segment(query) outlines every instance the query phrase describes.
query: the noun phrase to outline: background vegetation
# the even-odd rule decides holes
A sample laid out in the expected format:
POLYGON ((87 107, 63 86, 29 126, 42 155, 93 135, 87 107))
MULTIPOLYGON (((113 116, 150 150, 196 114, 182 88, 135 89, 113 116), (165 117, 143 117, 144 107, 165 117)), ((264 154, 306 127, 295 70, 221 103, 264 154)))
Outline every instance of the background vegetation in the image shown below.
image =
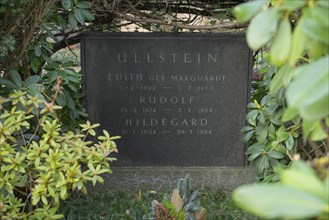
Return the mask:
POLYGON ((322 196, 328 194, 328 172, 329 124, 329 87, 328 48, 329 6, 327 0, 259 0, 240 5, 232 11, 232 7, 245 1, 241 0, 219 1, 167 1, 163 0, 143 1, 136 0, 132 1, 118 0, 112 1, 48 0, 2 0, 0 4, 0 137, 0 181, 0 214, 6 218, 17 218, 27 216, 47 218, 61 218, 58 214, 59 200, 67 198, 65 194, 76 188, 83 189, 78 178, 80 167, 82 173, 87 172, 86 176, 97 173, 95 178, 90 176, 84 180, 100 181, 99 172, 110 171, 108 164, 104 162, 107 155, 116 150, 109 134, 105 131, 99 145, 85 141, 83 134, 94 135, 93 126, 83 120, 86 115, 82 104, 81 73, 72 67, 77 63, 77 57, 63 54, 60 50, 79 42, 81 33, 85 31, 161 31, 218 32, 242 30, 249 24, 246 35, 248 44, 254 51, 253 90, 251 103, 247 106, 251 109, 246 118, 248 125, 241 130, 245 133, 245 140, 250 146, 247 152, 249 160, 256 168, 259 179, 266 182, 281 182, 274 185, 246 186, 235 192, 234 199, 243 207, 263 217, 271 217, 306 218, 314 216, 322 217, 329 213, 328 200, 322 196), (290 196, 313 202, 300 204, 295 200, 285 200, 287 190, 294 193, 290 196), (80 143, 67 152, 60 152, 59 146, 66 147, 77 141, 80 143), (93 151, 91 157, 85 158, 80 150, 93 151), (294 163, 297 153, 302 161, 313 161, 306 164, 301 162, 294 163), (264 200, 269 192, 276 192, 271 197, 275 200, 264 200), (67 156, 60 160, 53 155, 58 154, 67 156), (69 158, 73 156, 78 158, 75 164, 69 158), (73 169, 76 176, 72 178, 69 174, 73 169), (233 13, 239 21, 245 23, 239 23, 234 20, 233 13), (269 207, 278 212, 269 212, 269 207), (92 144, 94 148, 83 148, 92 144), (38 149, 43 152, 38 156, 38 149), (36 160, 40 155, 40 161, 36 160), (312 204, 318 204, 315 208, 312 204))

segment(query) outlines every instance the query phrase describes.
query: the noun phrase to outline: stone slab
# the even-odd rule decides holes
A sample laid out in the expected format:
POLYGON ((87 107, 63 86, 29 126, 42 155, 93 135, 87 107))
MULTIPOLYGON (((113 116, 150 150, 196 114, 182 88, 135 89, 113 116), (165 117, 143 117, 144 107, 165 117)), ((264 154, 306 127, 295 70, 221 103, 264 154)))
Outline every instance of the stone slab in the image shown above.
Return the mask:
POLYGON ((101 123, 100 131, 105 128, 112 135, 119 135, 123 138, 117 142, 119 151, 117 162, 113 166, 131 167, 140 166, 169 166, 192 167, 217 166, 242 167, 246 164, 245 147, 240 130, 245 124, 246 108, 249 99, 250 87, 251 52, 248 48, 243 34, 160 33, 87 33, 82 36, 82 64, 84 75, 84 87, 86 95, 86 105, 89 120, 94 123, 101 123))
POLYGON ((241 185, 254 182, 257 180, 256 173, 254 169, 250 167, 116 167, 112 168, 113 174, 105 176, 105 183, 93 190, 122 190, 131 192, 135 192, 139 190, 151 190, 160 191, 171 190, 175 188, 179 179, 189 175, 192 185, 192 189, 201 189, 205 188, 218 189, 232 190, 241 185))

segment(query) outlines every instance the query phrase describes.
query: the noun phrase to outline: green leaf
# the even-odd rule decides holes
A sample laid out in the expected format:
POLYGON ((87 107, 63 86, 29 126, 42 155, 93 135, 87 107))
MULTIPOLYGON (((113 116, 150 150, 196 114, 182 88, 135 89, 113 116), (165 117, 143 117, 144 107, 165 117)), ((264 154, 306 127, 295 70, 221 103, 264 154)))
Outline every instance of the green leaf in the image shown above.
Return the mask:
POLYGON ((293 136, 289 136, 289 138, 285 140, 285 146, 286 146, 288 150, 292 150, 292 149, 294 145, 294 140, 293 136))
POLYGON ((256 110, 252 110, 247 114, 246 118, 249 124, 255 126, 256 124, 256 119, 259 113, 259 110, 255 109, 256 110))
POLYGON ((245 22, 249 20, 252 17, 259 11, 260 11, 262 7, 266 4, 268 4, 268 1, 260 0, 255 0, 257 1, 253 1, 241 4, 237 6, 233 9, 233 13, 237 20, 241 22, 245 22))
POLYGON ((56 99, 57 104, 61 106, 65 106, 66 104, 66 99, 64 94, 60 93, 59 93, 56 99))
POLYGON ((23 86, 22 85, 22 81, 21 77, 17 71, 16 70, 12 70, 10 73, 10 77, 15 84, 19 87, 23 86))
POLYGON ((307 120, 317 120, 329 114, 328 102, 329 84, 329 66, 328 62, 329 56, 326 56, 311 63, 298 67, 295 71, 295 76, 293 80, 290 84, 286 92, 287 100, 289 108, 297 109, 303 118, 307 120))
POLYGON ((304 6, 307 2, 306 0, 284 0, 286 1, 282 1, 284 2, 279 6, 281 10, 284 10, 293 11, 304 6))
POLYGON ((317 3, 321 6, 328 8, 329 8, 329 1, 325 0, 318 0, 317 3))
POLYGON ((65 29, 67 25, 66 22, 60 14, 58 14, 57 21, 61 28, 64 29, 65 29))
POLYGON ((305 45, 305 38, 301 28, 302 21, 299 21, 293 32, 292 37, 291 50, 288 62, 291 66, 295 66, 300 57, 302 56, 304 51, 305 45))
POLYGON ((253 130, 256 128, 252 126, 246 126, 242 128, 241 131, 242 132, 251 131, 249 130, 253 130))
POLYGON ((91 14, 88 10, 80 9, 81 12, 84 17, 87 21, 91 21, 95 19, 93 15, 94 14, 91 14))
POLYGON ((85 21, 85 18, 81 11, 81 9, 75 9, 74 11, 74 15, 76 19, 80 24, 84 25, 85 21))
POLYGON ((329 20, 328 18, 329 14, 328 9, 327 9, 323 7, 316 6, 312 9, 316 12, 312 14, 316 15, 315 16, 316 21, 320 24, 324 26, 329 27, 329 20))
POLYGON ((248 154, 252 154, 256 153, 261 152, 261 153, 265 151, 263 145, 262 145, 258 143, 257 143, 255 144, 254 144, 248 148, 247 152, 248 154))
POLYGON ((69 92, 67 91, 64 92, 64 93, 66 101, 66 104, 69 108, 74 109, 75 105, 74 106, 74 102, 69 92))
POLYGON ((282 66, 277 73, 276 72, 270 84, 270 93, 272 94, 276 92, 278 90, 283 86, 285 85, 284 82, 284 80, 287 74, 291 75, 292 74, 290 65, 285 64, 287 65, 282 66))
POLYGON ((35 55, 38 57, 40 57, 42 53, 41 48, 38 46, 34 48, 35 55))
POLYGON ((326 26, 319 24, 316 19, 313 19, 316 17, 317 11, 313 8, 306 8, 304 11, 304 18, 302 23, 301 26, 302 29, 304 34, 314 40, 322 43, 326 45, 329 45, 329 33, 326 26))
POLYGON ((71 8, 72 4, 71 0, 61 0, 61 3, 65 10, 66 9, 67 10, 71 8))
POLYGON ((289 120, 291 120, 295 118, 298 114, 298 110, 296 108, 292 108, 291 107, 287 108, 282 117, 282 121, 285 122, 289 120))
POLYGON ((82 2, 78 2, 76 5, 78 8, 87 9, 91 8, 92 4, 91 2, 83 1, 82 2))
POLYGON ((0 78, 0 84, 3 85, 8 88, 13 89, 18 89, 19 87, 14 83, 10 80, 2 78, 0 78))
POLYGON ((40 78, 40 76, 36 75, 34 75, 29 77, 24 81, 23 86, 23 87, 27 87, 32 84, 37 84, 39 82, 40 78))
POLYGON ((257 137, 257 140, 260 142, 258 143, 264 144, 266 143, 266 139, 268 134, 268 127, 266 126, 258 128, 260 129, 260 131, 257 137))
POLYGON ((311 121, 303 120, 302 124, 303 132, 303 136, 305 143, 307 139, 309 139, 313 141, 319 141, 325 139, 328 135, 324 131, 319 121, 313 122, 315 121, 311 121))
MULTIPOLYGON (((326 192, 325 194, 326 190, 323 183, 320 180, 315 174, 314 172, 305 172, 306 169, 308 169, 308 165, 301 161, 295 161, 291 168, 287 170, 286 170, 281 174, 281 178, 282 184, 293 187, 317 196, 317 197, 322 198, 325 202, 327 198, 326 192), (293 165, 299 163, 297 167, 293 165), (305 166, 305 168, 303 167, 301 166, 305 166)), ((309 170, 312 171, 314 170, 309 170)))
POLYGON ((289 137, 289 133, 287 133, 284 126, 281 126, 276 132, 276 136, 278 141, 281 142, 285 140, 289 137))
POLYGON ((68 17, 69 23, 70 24, 72 28, 76 28, 77 26, 77 21, 73 13, 69 13, 68 17))
POLYGON ((322 199, 315 195, 290 186, 286 186, 279 184, 254 184, 252 185, 247 185, 240 187, 234 191, 232 197, 239 207, 256 214, 264 218, 271 218, 302 219, 314 217, 324 212, 327 208, 327 204, 322 199))
POLYGON ((282 153, 275 151, 270 151, 266 153, 268 154, 268 155, 273 158, 280 159, 284 158, 284 155, 282 153))
POLYGON ((248 28, 247 33, 247 42, 251 49, 255 50, 259 49, 270 40, 275 32, 276 32, 279 15, 278 10, 275 8, 270 8, 258 14, 251 22, 248 28))
POLYGON ((58 214, 51 216, 51 219, 57 220, 58 219, 63 219, 65 216, 62 214, 58 214))
POLYGON ((290 22, 288 18, 284 18, 282 22, 280 23, 277 35, 274 40, 274 41, 270 50, 270 55, 271 63, 276 66, 282 66, 288 59, 290 51, 291 43, 291 27, 290 22))
POLYGON ((251 139, 255 132, 255 130, 251 130, 253 131, 249 131, 244 135, 243 140, 245 142, 247 142, 251 139))

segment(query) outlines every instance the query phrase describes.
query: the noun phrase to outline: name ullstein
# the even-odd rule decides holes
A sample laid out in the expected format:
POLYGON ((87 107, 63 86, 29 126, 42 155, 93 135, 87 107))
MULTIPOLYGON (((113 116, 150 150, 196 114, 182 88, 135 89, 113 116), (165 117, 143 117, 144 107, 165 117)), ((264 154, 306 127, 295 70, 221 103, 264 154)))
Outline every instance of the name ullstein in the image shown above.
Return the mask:
POLYGON ((123 52, 125 53, 118 53, 117 56, 117 61, 121 63, 174 63, 178 62, 187 63, 217 63, 217 54, 213 54, 209 53, 205 54, 197 53, 163 53, 155 54, 147 53, 141 54, 133 53, 129 53, 123 52))

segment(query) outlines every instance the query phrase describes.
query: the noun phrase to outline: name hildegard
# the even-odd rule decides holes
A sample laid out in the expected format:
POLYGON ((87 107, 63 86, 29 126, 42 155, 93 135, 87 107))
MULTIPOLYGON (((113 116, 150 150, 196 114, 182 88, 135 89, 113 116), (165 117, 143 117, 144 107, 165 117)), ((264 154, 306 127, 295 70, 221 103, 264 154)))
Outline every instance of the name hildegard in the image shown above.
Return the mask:
POLYGON ((149 119, 143 118, 127 118, 124 123, 126 123, 124 125, 128 127, 133 126, 175 126, 173 127, 180 126, 187 126, 185 127, 194 126, 206 126, 208 123, 207 119, 203 118, 199 119, 194 118, 186 119, 182 119, 174 118, 170 119, 166 118, 159 118, 161 119, 155 118, 147 118, 149 119))
POLYGON ((157 54, 145 53, 144 54, 130 53, 122 52, 124 53, 118 53, 117 56, 117 61, 121 63, 174 63, 178 62, 183 63, 216 63, 217 61, 217 54, 213 54, 209 53, 205 54, 197 53, 161 53, 157 54))

